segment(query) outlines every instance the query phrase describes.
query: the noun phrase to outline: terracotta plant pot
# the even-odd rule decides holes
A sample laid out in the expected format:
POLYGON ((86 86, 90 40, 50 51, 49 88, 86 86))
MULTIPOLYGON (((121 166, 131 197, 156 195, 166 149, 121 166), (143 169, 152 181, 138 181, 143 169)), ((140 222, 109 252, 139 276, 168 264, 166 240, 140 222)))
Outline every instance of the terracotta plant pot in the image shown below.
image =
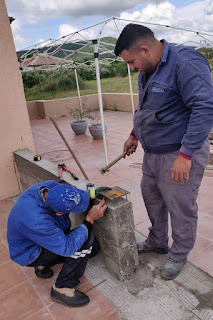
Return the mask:
POLYGON ((71 127, 72 129, 75 133, 77 135, 85 134, 85 133, 87 129, 88 124, 87 121, 83 120, 79 120, 81 121, 74 121, 71 123, 71 127))
MULTIPOLYGON (((93 124, 89 125, 89 131, 93 138, 96 139, 103 139, 102 129, 101 124, 93 124)), ((105 132, 106 134, 107 127, 105 124, 105 132)))

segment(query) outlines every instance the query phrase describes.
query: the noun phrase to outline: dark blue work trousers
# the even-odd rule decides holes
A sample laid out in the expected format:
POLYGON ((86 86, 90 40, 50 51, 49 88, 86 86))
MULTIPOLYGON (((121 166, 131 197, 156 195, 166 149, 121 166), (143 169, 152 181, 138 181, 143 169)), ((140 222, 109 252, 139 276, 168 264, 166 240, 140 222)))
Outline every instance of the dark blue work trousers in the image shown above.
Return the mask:
POLYGON ((92 231, 88 234, 88 239, 84 243, 82 247, 70 257, 64 257, 51 252, 44 248, 42 248, 42 251, 39 257, 32 263, 27 267, 34 267, 43 266, 50 267, 54 265, 59 263, 63 263, 63 265, 55 284, 59 288, 74 288, 79 284, 80 280, 79 280, 83 275, 89 258, 94 257, 98 253, 100 249, 100 245, 94 237, 94 232, 92 231))

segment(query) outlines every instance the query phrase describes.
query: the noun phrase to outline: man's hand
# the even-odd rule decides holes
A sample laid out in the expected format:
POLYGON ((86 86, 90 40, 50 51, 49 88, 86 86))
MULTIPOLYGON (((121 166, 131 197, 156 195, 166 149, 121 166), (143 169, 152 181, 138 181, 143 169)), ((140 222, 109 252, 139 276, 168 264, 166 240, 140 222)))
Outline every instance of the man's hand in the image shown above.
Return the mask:
POLYGON ((105 210, 106 212, 107 206, 105 203, 105 201, 103 198, 102 201, 97 205, 95 205, 91 208, 86 217, 86 220, 92 224, 94 223, 94 221, 102 217, 103 217, 105 210))
POLYGON ((112 189, 109 187, 96 187, 98 188, 94 188, 90 189, 90 194, 89 194, 91 199, 93 199, 97 198, 98 194, 103 191, 110 190, 112 189))
MULTIPOLYGON (((138 141, 137 138, 136 138, 133 136, 131 134, 124 144, 123 152, 125 152, 128 156, 136 151, 138 145, 138 141), (129 149, 130 148, 132 149, 129 149)), ((124 157, 125 159, 125 156, 124 157)))
POLYGON ((189 179, 189 172, 191 168, 191 160, 185 158, 180 155, 178 155, 173 164, 173 166, 171 170, 171 176, 173 180, 177 183, 182 183, 182 184, 189 179))

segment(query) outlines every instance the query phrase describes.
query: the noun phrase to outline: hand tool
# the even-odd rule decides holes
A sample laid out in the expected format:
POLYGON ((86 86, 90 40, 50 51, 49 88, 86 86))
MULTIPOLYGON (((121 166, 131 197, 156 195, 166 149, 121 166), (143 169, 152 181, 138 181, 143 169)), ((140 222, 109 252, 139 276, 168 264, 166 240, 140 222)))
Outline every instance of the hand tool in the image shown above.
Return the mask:
POLYGON ((68 169, 67 168, 65 164, 58 164, 59 172, 59 177, 60 181, 63 181, 62 174, 63 171, 65 171, 69 172, 74 179, 75 180, 79 180, 79 179, 73 172, 68 169))
MULTIPOLYGON (((108 169, 116 163, 122 158, 126 155, 127 152, 124 152, 120 155, 106 166, 103 168, 99 169, 99 171, 103 176, 104 174, 107 170, 108 169)), ((127 151, 131 149, 133 146, 133 145, 127 150, 127 151)))
POLYGON ((41 160, 41 156, 37 155, 34 156, 34 161, 40 161, 41 160))
POLYGON ((73 157, 81 171, 85 178, 85 179, 89 180, 89 179, 81 165, 74 153, 69 145, 60 129, 57 124, 55 120, 51 117, 50 118, 50 119, 54 125, 56 129, 60 135, 65 144, 73 157))

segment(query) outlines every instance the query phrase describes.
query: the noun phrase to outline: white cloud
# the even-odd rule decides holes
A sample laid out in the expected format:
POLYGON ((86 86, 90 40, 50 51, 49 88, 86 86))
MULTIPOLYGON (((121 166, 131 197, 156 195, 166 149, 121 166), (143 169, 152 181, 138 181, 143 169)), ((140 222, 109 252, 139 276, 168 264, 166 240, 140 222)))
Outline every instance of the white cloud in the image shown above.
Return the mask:
MULTIPOLYGON (((34 1, 30 0, 6 0, 9 14, 15 17, 21 17, 26 26, 26 19, 30 24, 38 24, 42 19, 48 23, 48 18, 52 17, 56 18, 62 16, 72 18, 72 24, 60 24, 56 38, 62 37, 77 31, 75 24, 78 18, 81 22, 80 18, 85 18, 92 15, 99 15, 111 17, 117 15, 122 19, 145 22, 153 23, 152 25, 144 24, 153 30, 158 39, 164 38, 171 42, 182 43, 189 41, 202 42, 203 44, 206 40, 189 32, 179 31, 176 29, 163 27, 154 24, 160 24, 208 33, 213 33, 213 0, 203 0, 181 8, 178 8, 168 1, 154 0, 156 1, 136 0, 125 0, 121 1, 107 0, 86 0, 82 1, 76 0, 38 0, 34 1), (147 4, 147 6, 140 11, 131 11, 139 4, 147 4)), ((117 21, 112 21, 106 25, 102 31, 102 36, 113 36, 118 37, 117 26, 120 32, 128 22, 117 21)), ((71 40, 95 39, 103 26, 99 26, 88 29, 80 33, 83 36, 73 36, 71 40)), ((22 34, 20 23, 16 20, 12 25, 16 47, 23 47, 25 40, 22 34)), ((213 42, 213 37, 204 36, 208 39, 213 42)), ((41 34, 40 37, 42 38, 45 36, 41 34)))
POLYGON ((17 48, 24 48, 22 47, 26 44, 27 40, 22 36, 22 31, 21 24, 19 20, 16 20, 12 22, 11 26, 14 40, 16 47, 17 48))
MULTIPOLYGON (((76 0, 69 1, 71 0, 38 0, 34 1, 30 0, 6 0, 7 5, 9 9, 13 12, 13 8, 16 7, 16 14, 24 15, 29 23, 34 24, 41 20, 50 18, 51 17, 60 17, 64 16, 69 17, 73 20, 78 20, 84 17, 93 16, 99 15, 109 17, 119 15, 122 11, 127 10, 133 10, 136 6, 141 5, 145 5, 151 1, 145 0, 124 0, 120 1, 108 0, 86 0, 82 1, 76 0)), ((164 0, 152 0, 151 3, 158 3, 164 0)))
POLYGON ((75 27, 71 25, 67 24, 62 24, 64 25, 60 25, 59 30, 59 34, 58 38, 60 38, 65 36, 68 36, 67 37, 64 39, 68 41, 81 40, 79 41, 90 40, 95 39, 97 37, 97 33, 95 32, 96 28, 93 28, 86 30, 81 31, 79 34, 73 34, 79 30, 75 27), (69 36, 66 35, 71 35, 69 36))
MULTIPOLYGON (((120 19, 136 21, 134 23, 145 22, 152 24, 148 24, 144 23, 144 25, 152 29, 158 39, 164 38, 170 42, 181 43, 192 41, 199 43, 204 43, 204 39, 196 34, 181 30, 164 27, 167 26, 172 26, 178 28, 191 30, 209 33, 213 33, 213 4, 211 0, 206 0, 201 2, 197 2, 183 8, 177 8, 168 1, 160 4, 150 4, 140 11, 136 11, 132 13, 122 12, 120 16, 120 19), (159 24, 163 25, 165 26, 159 26, 159 24)), ((118 33, 115 29, 111 24, 105 34, 117 36, 118 33)), ((128 22, 121 21, 117 22, 120 32, 128 22)), ((203 36, 208 39, 207 43, 213 45, 213 37, 203 36)))

